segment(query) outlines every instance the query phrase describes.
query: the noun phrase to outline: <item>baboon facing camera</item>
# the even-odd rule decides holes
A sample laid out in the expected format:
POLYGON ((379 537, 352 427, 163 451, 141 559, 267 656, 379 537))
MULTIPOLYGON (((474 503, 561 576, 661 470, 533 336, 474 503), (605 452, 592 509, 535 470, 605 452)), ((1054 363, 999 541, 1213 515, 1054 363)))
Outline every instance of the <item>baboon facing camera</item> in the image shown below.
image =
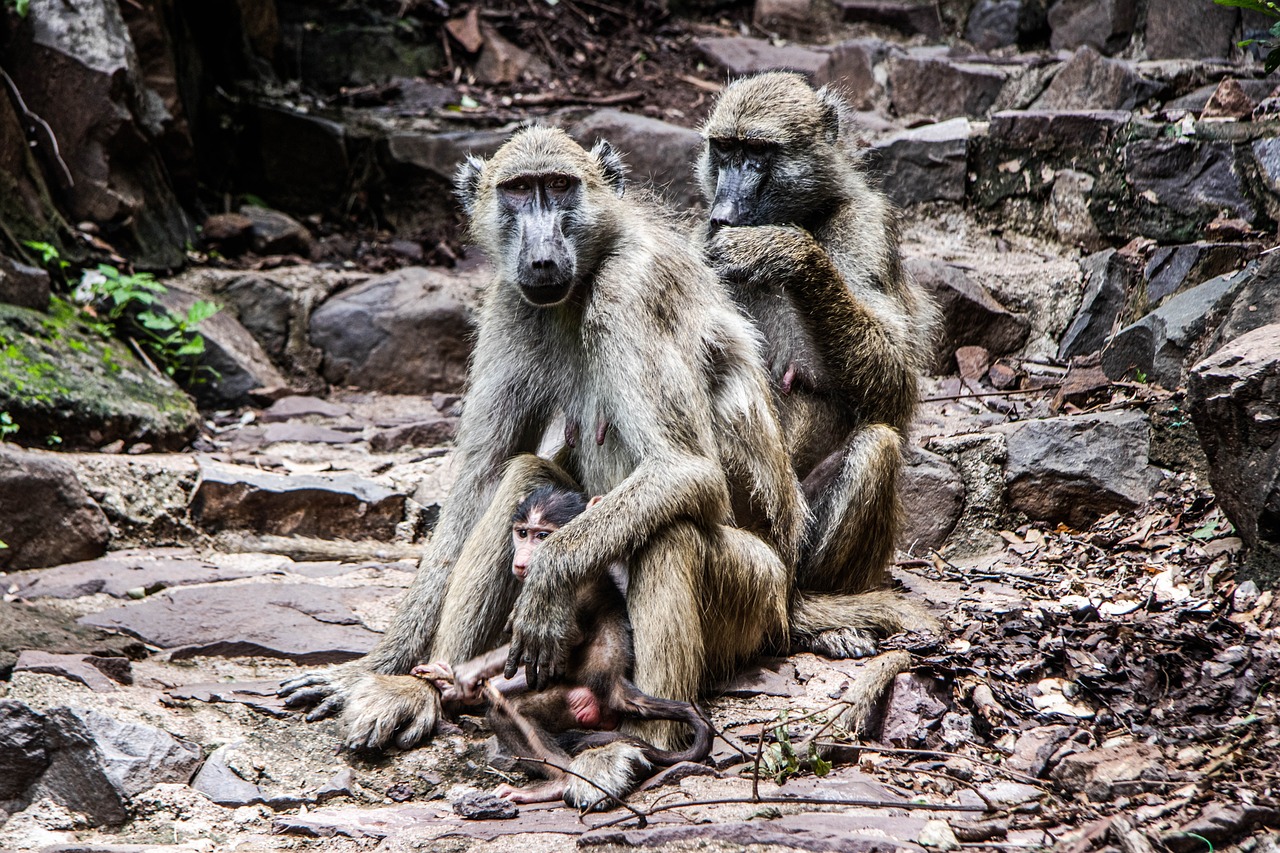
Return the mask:
MULTIPOLYGON (((409 591, 377 647, 360 661, 286 682, 281 691, 292 706, 316 705, 309 719, 342 711, 349 748, 415 745, 433 732, 441 708, 438 690, 407 673, 423 659, 460 664, 495 646, 511 613, 510 675, 521 665, 534 689, 565 672, 572 644, 575 594, 620 560, 628 569, 627 611, 633 632, 636 686, 647 694, 686 702, 767 643, 786 644, 789 594, 805 512, 758 353, 756 333, 686 237, 646 204, 625 197, 622 164, 605 142, 587 152, 559 130, 536 126, 519 132, 487 161, 468 159, 457 180, 475 240, 493 261, 495 277, 484 294, 467 402, 457 440, 455 484, 409 591), (599 505, 567 523, 541 547, 523 586, 511 575, 510 517, 522 497, 548 482, 604 496, 599 505), (564 419, 567 440, 595 427, 595 440, 570 440, 553 461, 534 456, 542 437, 564 419)), ((631 786, 630 760, 622 746, 611 744, 574 755, 571 768, 618 794, 631 786)), ((675 747, 683 732, 674 722, 649 722, 624 726, 663 750, 675 747)), ((575 806, 597 802, 600 791, 571 779, 564 798, 575 806)))
POLYGON ((765 338, 765 355, 795 470, 802 483, 811 516, 797 569, 792 631, 799 644, 833 656, 856 656, 874 651, 873 634, 932 627, 931 616, 884 590, 898 530, 897 482, 902 466, 902 443, 918 402, 917 376, 930 354, 936 310, 929 297, 902 268, 894 210, 882 193, 872 187, 858 165, 847 106, 829 87, 815 90, 797 73, 767 73, 734 81, 722 92, 702 130, 704 146, 696 167, 710 211, 702 236, 707 256, 765 338))

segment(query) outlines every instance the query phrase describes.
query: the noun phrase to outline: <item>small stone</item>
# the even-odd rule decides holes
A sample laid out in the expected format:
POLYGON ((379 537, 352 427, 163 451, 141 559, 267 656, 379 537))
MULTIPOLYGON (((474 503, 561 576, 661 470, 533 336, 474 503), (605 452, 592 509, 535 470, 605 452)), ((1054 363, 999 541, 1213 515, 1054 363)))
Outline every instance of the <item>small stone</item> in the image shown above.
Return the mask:
POLYGON ((1244 90, 1238 81, 1232 78, 1225 78, 1220 83, 1201 114, 1201 119, 1221 118, 1239 120, 1251 116, 1256 105, 1244 90))
POLYGON ((489 792, 476 792, 463 795, 454 801, 453 806, 454 812, 466 820, 503 820, 515 818, 519 815, 519 809, 515 804, 507 800, 500 798, 489 792))
POLYGON ((1251 610, 1257 602, 1260 596, 1259 586, 1251 579, 1240 584, 1232 594, 1232 607, 1235 612, 1245 612, 1251 610))
POLYGON ((960 844, 950 826, 946 821, 938 820, 928 820, 917 836, 917 842, 922 846, 936 849, 943 852, 959 849, 960 844))

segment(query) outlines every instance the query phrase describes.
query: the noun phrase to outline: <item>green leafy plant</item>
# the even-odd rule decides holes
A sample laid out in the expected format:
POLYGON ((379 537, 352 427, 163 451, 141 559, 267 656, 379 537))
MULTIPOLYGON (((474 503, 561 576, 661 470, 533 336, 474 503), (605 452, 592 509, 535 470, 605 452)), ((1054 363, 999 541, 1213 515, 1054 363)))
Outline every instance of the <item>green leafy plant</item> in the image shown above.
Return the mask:
POLYGON ((20 426, 13 422, 11 415, 7 412, 0 412, 0 442, 4 441, 10 436, 19 431, 20 426))
POLYGON ((5 0, 5 5, 20 17, 25 18, 29 12, 29 0, 5 0))
POLYGON ((1256 12, 1278 20, 1268 29, 1269 39, 1248 39, 1238 43, 1241 48, 1260 42, 1267 51, 1264 61, 1265 72, 1269 74, 1280 66, 1280 4, 1271 0, 1213 0, 1218 5, 1238 8, 1256 12))

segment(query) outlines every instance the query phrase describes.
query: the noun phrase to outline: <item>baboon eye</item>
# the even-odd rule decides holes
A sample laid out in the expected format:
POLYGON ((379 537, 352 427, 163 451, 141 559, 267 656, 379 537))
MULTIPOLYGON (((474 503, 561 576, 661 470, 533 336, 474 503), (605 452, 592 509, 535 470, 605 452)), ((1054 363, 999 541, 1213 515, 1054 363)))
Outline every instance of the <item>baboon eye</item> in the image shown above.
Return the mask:
POLYGON ((753 154, 764 154, 774 149, 774 143, 768 140, 756 138, 743 138, 742 143, 743 147, 749 152, 753 154))
POLYGON ((540 531, 536 534, 536 538, 540 541, 544 541, 550 534, 550 531, 540 531))
POLYGON ((514 194, 526 194, 532 191, 532 184, 530 180, 523 177, 514 178, 501 184, 501 189, 506 192, 514 194))
POLYGON ((521 527, 517 527, 513 529, 514 534, 517 538, 522 540, 528 537, 528 529, 521 527))
POLYGON ((554 192, 565 192, 570 188, 571 180, 568 176, 562 175, 556 175, 549 178, 547 184, 549 189, 554 192))

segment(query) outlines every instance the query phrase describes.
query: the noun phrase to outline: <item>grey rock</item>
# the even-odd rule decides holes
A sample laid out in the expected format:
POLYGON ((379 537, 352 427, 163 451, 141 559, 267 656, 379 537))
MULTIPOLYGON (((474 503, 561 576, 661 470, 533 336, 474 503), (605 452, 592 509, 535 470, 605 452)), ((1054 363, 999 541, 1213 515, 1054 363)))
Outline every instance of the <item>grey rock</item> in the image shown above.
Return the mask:
POLYGON ((949 709, 949 690, 937 679, 913 673, 903 673, 896 676, 885 708, 880 740, 898 747, 914 748, 924 745, 930 733, 936 730, 949 709))
POLYGON ((1269 215, 1274 219, 1280 217, 1280 137, 1270 137, 1256 140, 1251 144, 1250 149, 1257 173, 1260 179, 1261 189, 1266 190, 1263 194, 1263 201, 1269 215))
POLYGON ((351 607, 389 599, 398 593, 387 588, 337 589, 308 584, 262 584, 258 585, 201 587, 166 591, 138 603, 81 617, 81 624, 113 629, 171 651, 172 660, 203 656, 233 656, 260 655, 311 664, 340 662, 361 656, 372 648, 378 635, 363 625, 351 607))
POLYGON ((399 233, 409 234, 426 227, 436 227, 440 219, 453 212, 452 191, 454 172, 469 153, 481 157, 491 156, 506 140, 511 133, 504 130, 451 131, 439 133, 414 131, 393 131, 377 146, 386 176, 386 216, 399 233))
POLYGON ((1206 348, 1206 352, 1213 352, 1226 343, 1252 330, 1280 321, 1280 254, 1272 253, 1263 258, 1251 273, 1233 300, 1224 320, 1206 348))
POLYGON ((121 656, 144 657, 147 651, 138 640, 75 624, 75 616, 36 604, 16 600, 11 602, 0 602, 0 671, 10 671, 16 664, 19 650, 41 650, 59 653, 83 654, 87 651, 108 659, 120 660, 121 656))
POLYGON ((456 436, 460 419, 451 417, 442 417, 384 429, 374 434, 370 439, 370 449, 379 452, 388 452, 404 447, 434 447, 452 441, 456 436))
POLYGON ((43 311, 48 307, 51 291, 50 277, 45 271, 0 254, 0 301, 31 309, 43 311))
POLYGON ((310 341, 323 352, 323 373, 328 382, 393 393, 422 393, 433 390, 458 391, 464 386, 475 323, 472 308, 482 280, 481 275, 450 273, 436 269, 406 268, 370 280, 330 297, 313 312, 310 323, 310 341))
MULTIPOLYGON (((201 381, 190 385, 191 392, 201 406, 216 409, 233 408, 250 403, 249 392, 258 388, 283 386, 287 382, 254 337, 242 326, 233 313, 221 310, 199 324, 197 330, 205 342, 205 350, 194 360, 204 371, 198 375, 201 381)), ((160 302, 177 316, 184 317, 201 296, 170 283, 167 292, 160 297, 160 302)))
POLYGON ((257 254, 297 254, 305 257, 310 253, 313 243, 310 232, 298 221, 286 214, 279 211, 255 205, 245 205, 240 208, 240 213, 251 221, 250 233, 252 248, 257 254))
POLYGON ((1173 853, 1193 853, 1196 849, 1195 844, 1226 847, 1241 839, 1253 835, 1260 827, 1274 825, 1278 817, 1276 808, 1271 803, 1233 803, 1211 802, 1206 805, 1197 817, 1182 824, 1172 831, 1162 834, 1159 838, 1160 845, 1173 853))
MULTIPOLYGON (((14 668, 14 672, 30 672, 50 674, 83 684, 95 692, 115 692, 118 678, 113 678, 99 665, 95 665, 95 661, 116 661, 118 666, 123 666, 123 671, 131 683, 132 679, 129 662, 126 658, 96 658, 92 655, 56 654, 33 650, 28 650, 21 653, 14 668)), ((117 669, 115 674, 119 676, 121 670, 117 669)))
POLYGON ((1214 330, 1252 273, 1252 268, 1217 277, 1172 297, 1159 308, 1116 333, 1103 351, 1102 366, 1108 377, 1114 380, 1133 377, 1140 372, 1150 381, 1171 389, 1179 387, 1185 372, 1185 361, 1196 354, 1201 341, 1214 330))
POLYGON ((254 681, 250 682, 226 682, 191 684, 166 690, 167 695, 178 702, 234 703, 245 705, 261 713, 278 718, 288 717, 293 713, 285 707, 283 700, 278 697, 279 681, 254 681))
POLYGON ((770 696, 791 697, 803 694, 804 690, 797 680, 795 664, 785 658, 774 658, 759 661, 759 663, 740 672, 715 692, 719 695, 738 697, 749 697, 763 695, 770 696))
MULTIPOLYGON (((1201 86, 1164 104, 1165 111, 1184 110, 1198 114, 1202 112, 1220 85, 1220 81, 1201 86)), ((1237 79, 1235 81, 1249 98, 1256 103, 1266 97, 1275 87, 1275 83, 1267 80, 1237 79)))
POLYGON ((519 808, 512 802, 487 792, 476 792, 464 795, 453 801, 453 808, 456 814, 466 820, 505 820, 515 818, 519 813, 519 808))
POLYGON ((351 414, 350 408, 344 405, 333 403, 313 397, 290 395, 277 400, 263 412, 259 419, 262 423, 276 423, 301 418, 315 416, 326 418, 342 418, 351 414))
POLYGON ((994 355, 1009 353, 1021 347, 1029 335, 1030 325, 1025 316, 1008 311, 981 285, 971 280, 963 270, 957 266, 926 258, 915 257, 906 259, 907 268, 935 299, 942 313, 942 328, 939 333, 934 368, 945 373, 954 362, 956 348, 971 345, 981 346, 994 355))
POLYGON ((106 516, 85 491, 72 468, 49 453, 26 450, 0 443, 0 538, 8 547, 0 550, 0 569, 19 569, 49 566, 76 560, 94 558, 105 552, 110 536, 106 516))
POLYGON ((943 28, 937 5, 929 0, 835 0, 835 6, 845 22, 877 24, 894 28, 908 35, 921 34, 932 40, 940 39, 943 34, 943 28))
POLYGON ((1052 773, 1052 778, 1067 791, 1083 793, 1089 800, 1098 803, 1124 796, 1130 796, 1149 790, 1157 790, 1170 778, 1160 748, 1150 744, 1134 743, 1072 754, 1064 758, 1052 773))
POLYGON ((1126 180, 1134 194, 1135 211, 1134 224, 1141 234, 1160 240, 1183 241, 1194 238, 1205 224, 1223 213, 1253 224, 1259 217, 1244 193, 1241 174, 1235 159, 1233 144, 1223 141, 1185 141, 1176 139, 1160 138, 1133 141, 1124 148, 1123 166, 1126 180))
POLYGON ((0 699, 0 801, 17 800, 44 771, 50 760, 47 741, 45 736, 43 715, 21 702, 10 699, 0 699))
POLYGON ((145 443, 156 449, 179 449, 195 436, 199 416, 190 399, 167 377, 158 376, 139 361, 125 343, 90 332, 74 320, 0 303, 0 337, 19 354, 0 360, 0 411, 8 412, 21 429, 16 438, 21 442, 42 443, 49 436, 58 435, 63 449, 96 449, 109 442, 145 443))
POLYGON ((48 123, 71 178, 62 187, 70 220, 100 223, 106 237, 136 265, 152 269, 178 268, 185 262, 184 247, 196 235, 172 188, 155 139, 171 119, 161 99, 146 89, 134 47, 117 3, 100 0, 33 0, 24 24, 27 34, 6 46, 6 64, 28 107, 48 123))
POLYGON ((365 538, 390 539, 404 514, 405 495, 352 475, 323 476, 315 475, 275 475, 244 467, 201 462, 199 482, 191 501, 192 516, 206 529, 213 531, 228 529, 274 534, 356 539, 365 538))
POLYGON ((964 507, 965 489, 963 481, 954 465, 945 458, 917 448, 912 454, 902 474, 900 492, 904 512, 905 524, 899 536, 899 547, 904 551, 918 555, 940 548, 954 529, 964 507))
POLYGON ((17 595, 27 599, 46 598, 67 599, 102 593, 118 598, 128 598, 133 590, 142 590, 150 594, 165 588, 239 579, 259 574, 259 570, 248 568, 225 569, 206 561, 189 557, 176 557, 140 553, 115 554, 99 559, 60 565, 46 569, 10 573, 5 578, 5 585, 14 587, 17 595))
POLYGON ((814 85, 835 84, 854 109, 863 110, 871 108, 873 96, 879 85, 875 77, 874 67, 888 54, 888 44, 880 39, 868 38, 845 40, 834 46, 823 66, 814 74, 814 85))
POLYGON ((353 797, 360 788, 350 767, 336 773, 315 791, 315 799, 319 804, 338 797, 353 797))
POLYGON ((1110 511, 1131 509, 1149 500, 1165 474, 1149 464, 1150 425, 1145 414, 1134 411, 1112 411, 1033 420, 991 427, 987 431, 1005 434, 1007 451, 1005 478, 1010 507, 1034 519, 1066 522, 1080 529, 1110 511))
POLYGON ((783 849, 801 849, 818 853, 871 853, 890 849, 907 853, 920 853, 925 849, 915 842, 927 822, 921 818, 867 813, 853 814, 810 812, 768 820, 656 826, 644 829, 605 829, 592 831, 580 837, 579 846, 586 848, 613 845, 661 849, 678 849, 704 845, 713 842, 715 846, 736 849, 758 845, 776 846, 783 849))
POLYGON ((820 16, 816 14, 815 0, 756 0, 752 14, 753 23, 758 27, 771 31, 784 33, 791 36, 816 34, 820 27, 820 16))
POLYGON ((1196 286, 1211 278, 1237 270, 1258 255, 1262 245, 1254 243, 1212 243, 1199 242, 1175 246, 1155 247, 1144 270, 1146 302, 1149 307, 1157 307, 1168 297, 1196 286))
POLYGON ((1129 284, 1134 277, 1132 267, 1111 248, 1082 259, 1080 264, 1085 280, 1085 289, 1079 309, 1061 338, 1058 356, 1063 361, 1100 350, 1110 336, 1124 306, 1129 284))
POLYGON ((1050 45, 1055 50, 1067 49, 1072 50, 1086 45, 1109 55, 1117 52, 1127 44, 1137 21, 1137 0, 1056 0, 1048 9, 1048 22, 1052 31, 1050 45))
POLYGON ((920 202, 940 200, 959 201, 964 200, 967 171, 967 158, 970 128, 968 120, 961 117, 892 134, 878 141, 874 146, 885 190, 896 204, 905 206, 920 202))
MULTIPOLYGON (((1280 322, 1246 332, 1192 368, 1188 383, 1188 400, 1194 423, 1209 462, 1209 478, 1216 498, 1248 547, 1275 553, 1280 542, 1280 322)), ((1260 586, 1273 586, 1280 574, 1258 571, 1264 567, 1258 559, 1250 559, 1248 568, 1240 573, 1260 586)))
POLYGON ((1085 46, 1078 49, 1056 74, 1043 93, 1032 105, 1034 109, 1053 110, 1132 110, 1146 102, 1160 91, 1161 85, 1138 74, 1124 60, 1103 58, 1093 47, 1085 46))
POLYGON ((889 88, 892 105, 899 115, 923 115, 941 119, 957 116, 982 117, 991 109, 1008 79, 1008 67, 967 62, 954 62, 943 58, 907 55, 890 61, 889 88))
POLYGON ((1018 40, 1019 30, 1019 20, 1023 5, 1022 0, 978 0, 971 10, 965 27, 964 36, 969 43, 982 50, 990 50, 1015 44, 1018 40))
MULTIPOLYGON (((339 211, 349 197, 352 168, 346 129, 341 123, 279 104, 254 103, 245 110, 243 119, 246 125, 243 136, 254 143, 242 156, 244 175, 270 203, 297 212, 339 211)), ((242 213, 253 216, 243 208, 242 213)))
POLYGON ((303 423, 278 423, 266 425, 262 438, 264 444, 287 442, 336 444, 348 444, 361 441, 362 437, 359 431, 341 430, 320 425, 303 423))
POLYGON ((239 744, 225 744, 214 751, 207 759, 191 783, 191 787, 203 794, 217 804, 232 808, 264 802, 264 794, 259 786, 240 777, 228 764, 228 754, 239 744))
POLYGON ((743 76, 767 71, 782 70, 798 72, 812 78, 827 62, 826 52, 793 45, 779 47, 764 39, 741 37, 705 37, 695 39, 695 45, 708 61, 729 71, 732 76, 743 76))
POLYGON ((1003 765, 1010 770, 1037 778, 1044 778, 1052 766, 1052 759, 1060 753, 1064 744, 1081 738, 1083 734, 1079 728, 1063 725, 1038 726, 1019 735, 1012 752, 1004 761, 1003 765))
POLYGON ((1097 182, 1091 174, 1073 169, 1062 169, 1056 171, 1046 212, 1051 219, 1053 229, 1060 241, 1066 244, 1077 246, 1087 251, 1105 248, 1106 242, 1100 232, 1090 209, 1094 189, 1097 182))
POLYGON ((1239 19, 1238 9, 1198 3, 1194 0, 1161 0, 1147 6, 1145 20, 1145 51, 1148 58, 1155 59, 1176 58, 1197 59, 1226 58, 1230 56, 1239 19))
POLYGON ((594 112, 572 126, 570 133, 588 149, 599 139, 607 140, 621 153, 628 170, 628 180, 652 187, 677 207, 687 208, 701 203, 701 193, 691 168, 703 140, 697 131, 648 117, 608 109, 594 112))

